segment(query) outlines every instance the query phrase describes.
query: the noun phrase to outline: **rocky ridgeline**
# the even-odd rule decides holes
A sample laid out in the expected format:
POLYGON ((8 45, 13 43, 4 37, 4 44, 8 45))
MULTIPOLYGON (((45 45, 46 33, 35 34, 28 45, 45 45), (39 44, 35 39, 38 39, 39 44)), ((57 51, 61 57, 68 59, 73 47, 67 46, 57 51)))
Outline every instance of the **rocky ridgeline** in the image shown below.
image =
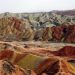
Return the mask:
POLYGON ((28 41, 32 40, 39 41, 47 41, 62 42, 75 42, 75 16, 59 15, 56 14, 52 12, 48 12, 43 13, 21 13, 17 14, 19 13, 8 13, 0 14, 0 40, 3 41, 28 41))
POLYGON ((62 14, 63 15, 57 14, 55 13, 57 12, 45 12, 31 13, 13 13, 5 12, 7 13, 0 14, 0 18, 9 17, 14 17, 25 20, 27 24, 27 26, 31 25, 29 26, 37 29, 38 29, 42 27, 47 27, 54 26, 58 26, 63 24, 70 25, 75 24, 75 16, 64 15, 62 14))

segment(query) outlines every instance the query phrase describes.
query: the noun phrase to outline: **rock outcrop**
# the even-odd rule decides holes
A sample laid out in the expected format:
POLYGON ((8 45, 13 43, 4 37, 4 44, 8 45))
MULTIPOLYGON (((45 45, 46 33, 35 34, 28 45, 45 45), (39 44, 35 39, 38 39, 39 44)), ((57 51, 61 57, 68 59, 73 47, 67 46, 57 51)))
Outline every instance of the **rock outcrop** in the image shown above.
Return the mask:
POLYGON ((39 46, 33 46, 32 44, 28 45, 30 44, 25 45, 27 44, 20 44, 16 43, 18 44, 11 42, 13 43, 7 42, 0 42, 0 74, 3 75, 4 75, 4 72, 7 75, 20 75, 18 74, 23 75, 74 75, 75 73, 75 65, 74 67, 75 63, 75 46, 65 46, 59 49, 56 49, 56 51, 53 50, 53 47, 52 49, 50 48, 45 48, 45 47, 43 48, 39 46), (15 65, 17 64, 18 66, 15 65), (24 45, 26 46, 23 46, 24 45))
POLYGON ((0 75, 28 75, 26 74, 25 74, 24 70, 16 65, 14 65, 10 62, 6 60, 0 60, 0 75))

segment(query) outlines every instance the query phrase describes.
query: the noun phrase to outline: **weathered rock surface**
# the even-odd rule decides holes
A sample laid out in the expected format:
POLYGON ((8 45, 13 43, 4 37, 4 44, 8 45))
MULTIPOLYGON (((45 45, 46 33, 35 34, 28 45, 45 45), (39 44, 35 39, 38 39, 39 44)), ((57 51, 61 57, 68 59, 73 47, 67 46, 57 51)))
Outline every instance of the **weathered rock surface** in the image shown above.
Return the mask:
POLYGON ((19 67, 16 65, 14 65, 10 62, 6 60, 0 60, 0 75, 28 75, 26 74, 25 74, 24 70, 19 67))
POLYGON ((75 45, 73 46, 66 46, 66 44, 63 48, 63 46, 59 49, 56 47, 55 46, 56 50, 55 52, 54 48, 50 48, 53 46, 48 46, 46 45, 47 47, 44 46, 44 48, 41 44, 37 46, 36 42, 35 44, 31 43, 33 44, 29 43, 25 44, 26 43, 12 42, 0 42, 0 65, 2 68, 0 68, 1 75, 3 75, 2 72, 10 75, 12 75, 12 73, 14 73, 14 75, 16 74, 13 71, 11 74, 8 73, 8 71, 9 71, 7 67, 4 68, 3 67, 3 63, 5 63, 6 67, 8 64, 9 69, 14 70, 16 70, 16 73, 19 73, 18 75, 22 75, 24 73, 24 75, 26 74, 27 75, 45 75, 43 74, 48 75, 70 75, 75 74, 75 66, 72 64, 75 64, 75 45), (10 63, 7 61, 5 60, 8 60, 13 63, 13 64, 11 64, 15 67, 15 68, 12 67, 10 63), (18 70, 18 72, 16 68, 17 67, 15 66, 13 65, 14 64, 16 65, 17 64, 19 66, 21 66, 19 67, 18 68, 17 66, 18 70), (24 69, 21 69, 19 68, 22 67, 24 69), (20 73, 21 73, 23 73, 21 74, 20 73))
POLYGON ((60 42, 67 42, 72 43, 70 42, 74 43, 75 41, 75 18, 74 16, 60 15, 57 14, 52 12, 53 13, 49 12, 42 13, 44 12, 40 13, 31 13, 27 14, 23 13, 18 13, 12 14, 14 13, 8 13, 0 14, 0 41, 29 41, 33 40, 38 41, 45 41, 60 42))
POLYGON ((52 27, 53 34, 51 35, 53 35, 53 39, 54 41, 58 41, 69 42, 70 43, 71 42, 75 42, 75 25, 68 25, 70 26, 62 25, 64 26, 60 26, 52 27))

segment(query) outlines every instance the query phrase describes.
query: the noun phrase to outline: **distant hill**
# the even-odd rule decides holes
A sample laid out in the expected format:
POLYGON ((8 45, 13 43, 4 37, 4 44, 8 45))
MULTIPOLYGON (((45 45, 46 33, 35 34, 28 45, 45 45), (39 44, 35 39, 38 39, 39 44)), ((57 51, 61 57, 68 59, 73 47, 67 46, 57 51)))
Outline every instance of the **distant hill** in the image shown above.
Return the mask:
POLYGON ((54 12, 60 15, 64 15, 75 16, 75 9, 73 10, 69 10, 61 11, 57 11, 55 10, 54 12))

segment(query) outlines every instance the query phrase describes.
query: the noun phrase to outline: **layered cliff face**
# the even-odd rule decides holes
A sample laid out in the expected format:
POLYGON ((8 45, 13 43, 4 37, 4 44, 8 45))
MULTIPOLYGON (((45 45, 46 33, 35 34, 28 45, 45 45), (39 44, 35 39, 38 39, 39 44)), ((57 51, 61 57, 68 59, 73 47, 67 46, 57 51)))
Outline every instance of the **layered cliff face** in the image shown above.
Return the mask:
POLYGON ((31 28, 27 26, 29 25, 28 24, 26 25, 27 22, 20 19, 18 19, 14 17, 4 17, 6 18, 1 18, 0 21, 0 39, 4 41, 16 41, 14 40, 18 41, 22 41, 22 39, 27 40, 32 40, 33 38, 33 32, 31 28), (28 27, 28 28, 27 29, 27 27, 28 27))
POLYGON ((1 13, 0 18, 0 41, 33 41, 31 40, 38 41, 45 41, 60 42, 75 42, 75 23, 74 19, 75 17, 73 16, 67 16, 63 15, 65 16, 54 14, 56 13, 31 13, 27 14, 21 13, 23 14, 17 14, 5 13, 4 15, 3 13, 3 17, 1 13))
POLYGON ((30 24, 29 24, 27 20, 24 20, 13 17, 4 17, 6 18, 1 18, 0 21, 0 41, 33 41, 31 40, 38 41, 45 41, 60 42, 69 42, 69 43, 73 42, 74 44, 75 40, 75 25, 64 25, 56 26, 48 27, 42 28, 44 27, 37 29, 32 28, 30 24))
POLYGON ((72 42, 75 42, 75 35, 74 37, 75 33, 75 25, 65 26, 67 25, 64 25, 60 26, 52 27, 53 35, 53 40, 57 41, 70 42, 68 43, 72 42))

